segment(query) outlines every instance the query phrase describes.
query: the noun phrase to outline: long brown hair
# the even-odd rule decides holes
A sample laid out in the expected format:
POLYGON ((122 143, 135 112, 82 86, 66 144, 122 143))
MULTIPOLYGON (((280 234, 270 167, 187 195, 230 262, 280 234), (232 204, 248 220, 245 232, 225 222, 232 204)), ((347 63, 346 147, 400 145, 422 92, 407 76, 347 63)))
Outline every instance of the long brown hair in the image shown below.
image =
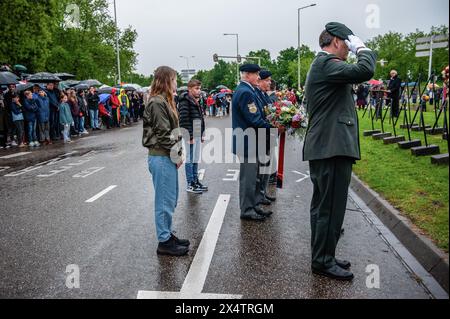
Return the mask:
POLYGON ((173 69, 169 67, 165 66, 160 66, 162 67, 157 68, 154 75, 154 79, 151 88, 151 92, 150 96, 152 97, 160 95, 167 99, 167 101, 176 117, 178 120, 178 113, 174 98, 174 93, 172 89, 172 81, 177 78, 177 72, 173 69))

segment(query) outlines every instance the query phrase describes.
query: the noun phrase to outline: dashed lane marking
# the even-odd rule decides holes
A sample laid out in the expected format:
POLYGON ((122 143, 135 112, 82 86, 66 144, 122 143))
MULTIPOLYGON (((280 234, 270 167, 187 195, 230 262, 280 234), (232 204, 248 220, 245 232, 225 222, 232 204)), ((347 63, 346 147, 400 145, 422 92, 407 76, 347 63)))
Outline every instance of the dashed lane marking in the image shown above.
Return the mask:
POLYGON ((0 159, 9 159, 23 156, 33 153, 31 152, 21 152, 19 153, 13 154, 5 156, 0 157, 0 159))
POLYGON ((86 199, 86 203, 92 203, 94 202, 111 191, 117 187, 117 185, 112 185, 110 186, 96 195, 91 198, 87 200, 86 199))

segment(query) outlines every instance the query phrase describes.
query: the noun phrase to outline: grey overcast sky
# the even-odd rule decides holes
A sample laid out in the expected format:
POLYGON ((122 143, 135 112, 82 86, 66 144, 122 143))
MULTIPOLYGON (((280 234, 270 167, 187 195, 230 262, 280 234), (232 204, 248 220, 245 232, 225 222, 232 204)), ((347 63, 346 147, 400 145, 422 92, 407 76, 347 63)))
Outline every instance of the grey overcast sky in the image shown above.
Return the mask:
POLYGON ((365 40, 390 31, 405 33, 413 32, 418 29, 428 32, 433 25, 449 25, 449 0, 443 0, 262 0, 117 0, 117 6, 119 27, 133 26, 139 32, 135 48, 139 54, 137 71, 148 76, 160 65, 167 65, 179 70, 186 68, 186 60, 179 56, 195 56, 190 62, 190 67, 198 70, 212 68, 214 64, 212 57, 215 52, 221 55, 236 55, 236 37, 225 37, 222 33, 239 33, 240 55, 263 48, 270 50, 273 59, 282 50, 291 46, 297 47, 297 8, 314 3, 318 5, 301 11, 301 42, 318 51, 318 37, 327 22, 338 21, 347 24, 357 36, 365 40))

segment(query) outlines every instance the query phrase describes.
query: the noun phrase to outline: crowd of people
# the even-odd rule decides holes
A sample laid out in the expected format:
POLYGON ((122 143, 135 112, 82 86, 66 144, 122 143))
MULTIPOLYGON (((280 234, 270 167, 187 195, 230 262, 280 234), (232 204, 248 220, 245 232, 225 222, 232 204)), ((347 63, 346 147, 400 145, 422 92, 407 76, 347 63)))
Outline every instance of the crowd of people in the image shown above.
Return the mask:
POLYGON ((0 89, 0 147, 5 149, 15 147, 22 148, 27 147, 31 148, 53 144, 55 141, 62 140, 66 143, 72 143, 72 138, 89 134, 88 130, 95 131, 104 129, 119 128, 138 121, 143 116, 144 102, 144 94, 136 92, 113 88, 110 94, 99 94, 95 87, 91 87, 87 90, 78 90, 71 88, 60 90, 57 83, 48 83, 44 84, 35 84, 27 90, 20 91, 16 85, 12 84, 8 86, 7 90, 0 89))

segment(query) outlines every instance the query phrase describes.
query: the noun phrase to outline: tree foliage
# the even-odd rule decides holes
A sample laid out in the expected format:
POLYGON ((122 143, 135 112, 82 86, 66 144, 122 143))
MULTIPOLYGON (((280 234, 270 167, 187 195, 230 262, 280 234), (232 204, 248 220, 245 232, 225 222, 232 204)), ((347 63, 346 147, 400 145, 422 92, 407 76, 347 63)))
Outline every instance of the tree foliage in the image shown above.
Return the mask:
MULTIPOLYGON (((0 61, 11 64, 21 64, 26 65, 31 73, 43 71, 73 73, 80 79, 95 78, 110 85, 116 83, 117 66, 115 42, 116 30, 113 18, 108 10, 108 0, 45 0, 41 1, 9 0, 0 2, 0 24, 3 30, 4 39, 0 43, 0 61), (70 18, 68 10, 73 4, 79 8, 79 22, 77 16, 74 17, 76 24, 72 25, 67 23, 70 18)), ((119 37, 121 72, 125 78, 133 74, 138 59, 133 47, 138 35, 134 29, 129 27, 123 30, 119 30, 119 37)))

